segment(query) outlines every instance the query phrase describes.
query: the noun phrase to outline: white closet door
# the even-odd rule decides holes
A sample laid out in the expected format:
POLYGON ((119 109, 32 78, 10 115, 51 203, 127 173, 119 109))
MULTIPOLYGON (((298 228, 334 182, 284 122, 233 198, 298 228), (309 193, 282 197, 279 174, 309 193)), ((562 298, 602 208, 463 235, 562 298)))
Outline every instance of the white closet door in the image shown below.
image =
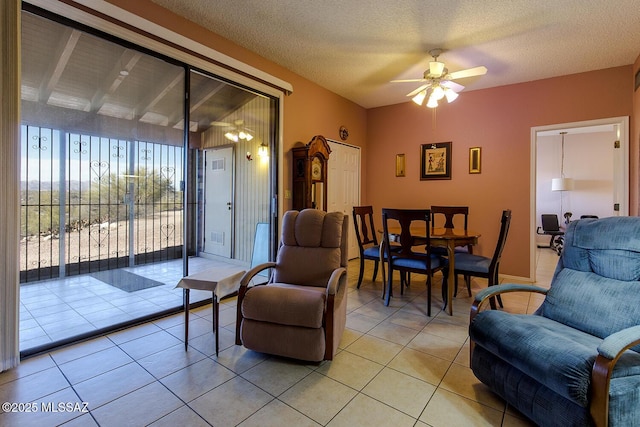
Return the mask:
POLYGON ((331 212, 336 211, 342 212, 348 216, 349 226, 349 249, 348 253, 349 259, 357 258, 359 253, 352 216, 352 207, 360 205, 360 148, 329 140, 328 142, 331 149, 328 165, 327 197, 328 199, 327 211, 331 212))

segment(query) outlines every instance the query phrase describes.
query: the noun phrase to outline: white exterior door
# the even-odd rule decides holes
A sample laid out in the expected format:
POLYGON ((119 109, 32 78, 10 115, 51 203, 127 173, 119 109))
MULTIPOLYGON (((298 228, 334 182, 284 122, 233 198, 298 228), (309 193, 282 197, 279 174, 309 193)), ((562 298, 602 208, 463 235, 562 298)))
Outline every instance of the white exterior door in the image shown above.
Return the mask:
POLYGON ((328 141, 331 151, 328 164, 327 191, 327 211, 330 212, 338 211, 348 215, 349 227, 349 246, 348 255, 349 259, 357 258, 359 253, 352 216, 352 208, 360 204, 360 148, 332 141, 328 141))
POLYGON ((233 199, 233 147, 205 150, 204 227, 204 239, 203 252, 209 254, 231 258, 232 251, 233 199))

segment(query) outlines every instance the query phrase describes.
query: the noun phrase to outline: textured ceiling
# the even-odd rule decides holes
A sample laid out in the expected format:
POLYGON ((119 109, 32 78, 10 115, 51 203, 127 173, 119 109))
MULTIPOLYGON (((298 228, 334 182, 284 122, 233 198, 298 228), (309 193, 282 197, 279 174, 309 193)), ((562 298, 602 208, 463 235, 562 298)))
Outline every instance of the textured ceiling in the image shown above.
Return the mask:
POLYGON ((406 94, 419 85, 412 83, 388 83, 393 79, 421 78, 430 58, 428 51, 434 48, 446 49, 439 59, 451 72, 480 65, 488 67, 487 75, 458 80, 468 91, 624 65, 633 64, 640 51, 640 6, 636 0, 340 0, 153 0, 154 2, 211 30, 310 80, 367 108, 406 102, 406 94))

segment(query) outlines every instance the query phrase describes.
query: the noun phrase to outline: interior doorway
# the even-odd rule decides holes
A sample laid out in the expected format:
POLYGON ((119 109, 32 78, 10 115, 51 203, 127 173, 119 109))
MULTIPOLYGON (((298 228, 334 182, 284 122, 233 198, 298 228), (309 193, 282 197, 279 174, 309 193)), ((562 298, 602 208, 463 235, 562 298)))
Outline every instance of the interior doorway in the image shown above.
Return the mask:
POLYGON ((628 215, 629 209, 629 120, 627 116, 552 125, 531 128, 531 226, 530 251, 531 255, 530 272, 532 279, 536 280, 536 247, 540 238, 548 240, 548 236, 538 236, 536 231, 540 224, 541 214, 557 214, 561 225, 565 226, 568 221, 578 219, 583 215, 595 215, 599 217, 628 215), (552 190, 552 179, 561 178, 572 178, 573 183, 569 190, 552 190))

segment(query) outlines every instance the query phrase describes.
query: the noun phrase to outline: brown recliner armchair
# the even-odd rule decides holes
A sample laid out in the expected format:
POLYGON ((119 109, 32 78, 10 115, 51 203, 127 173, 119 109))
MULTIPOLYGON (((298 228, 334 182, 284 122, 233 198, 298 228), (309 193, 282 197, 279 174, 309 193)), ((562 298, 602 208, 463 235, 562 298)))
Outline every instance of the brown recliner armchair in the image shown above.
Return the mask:
POLYGON ((348 221, 343 213, 335 212, 329 213, 313 209, 306 209, 302 211, 289 211, 284 214, 282 225, 282 233, 276 261, 258 265, 243 276, 238 295, 236 333, 236 343, 256 351, 309 361, 333 360, 346 324, 347 280, 347 251, 348 221), (268 268, 272 269, 271 279, 266 285, 248 287, 251 278, 259 272, 268 268))

